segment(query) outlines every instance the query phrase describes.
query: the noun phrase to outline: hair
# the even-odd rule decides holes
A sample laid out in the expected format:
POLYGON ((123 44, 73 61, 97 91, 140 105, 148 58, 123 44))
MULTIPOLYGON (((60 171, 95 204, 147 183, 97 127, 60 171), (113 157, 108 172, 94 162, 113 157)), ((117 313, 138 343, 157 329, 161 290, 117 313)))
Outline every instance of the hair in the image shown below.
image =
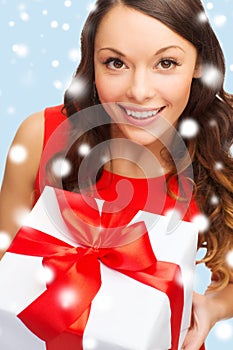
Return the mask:
MULTIPOLYGON (((219 73, 214 84, 207 84, 200 78, 194 78, 192 82, 190 97, 186 107, 179 119, 179 123, 186 117, 191 116, 199 123, 199 134, 194 138, 184 140, 192 161, 196 191, 195 198, 201 211, 210 219, 209 229, 199 235, 199 247, 206 247, 206 254, 202 261, 211 269, 213 278, 215 282, 211 288, 224 288, 229 282, 232 277, 232 269, 226 260, 227 254, 233 246, 233 159, 230 153, 230 148, 233 142, 233 96, 225 92, 223 87, 225 74, 225 66, 224 57, 219 43, 208 20, 201 20, 204 10, 201 0, 98 0, 94 9, 89 15, 84 25, 81 37, 81 60, 73 79, 71 87, 80 81, 82 85, 82 89, 71 93, 69 88, 65 93, 64 104, 68 117, 72 116, 77 111, 100 103, 95 91, 94 78, 94 47, 95 37, 102 19, 115 6, 128 6, 160 21, 171 29, 194 45, 198 54, 198 61, 203 68, 210 67, 217 69, 219 73)), ((89 131, 72 146, 77 150, 77 144, 88 141, 93 146, 98 144, 110 138, 110 130, 107 124, 89 131)), ((82 160, 81 156, 77 157, 77 153, 71 150, 68 155, 76 166, 71 174, 62 183, 67 190, 77 187, 75 172, 76 173, 82 160)), ((175 167, 171 170, 171 174, 176 174, 175 167)))

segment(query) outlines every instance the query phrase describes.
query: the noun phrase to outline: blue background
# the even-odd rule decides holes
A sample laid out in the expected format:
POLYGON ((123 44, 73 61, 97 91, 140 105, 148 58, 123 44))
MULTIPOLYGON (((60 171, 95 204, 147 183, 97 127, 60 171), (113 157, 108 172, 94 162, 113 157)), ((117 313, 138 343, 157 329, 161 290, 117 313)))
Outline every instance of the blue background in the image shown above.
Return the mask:
MULTIPOLYGON (((0 184, 3 174, 6 154, 13 137, 19 125, 28 115, 45 107, 62 103, 64 90, 66 89, 79 61, 79 48, 81 28, 93 2, 85 0, 59 0, 55 1, 35 0, 18 1, 14 0, 0 0, 0 93, 0 184)), ((232 43, 233 29, 233 0, 217 0, 209 1, 205 0, 204 4, 209 18, 222 46, 226 60, 227 73, 225 85, 226 90, 233 93, 233 47, 232 43)), ((219 323, 214 327, 207 339, 207 350, 233 350, 233 320, 227 320, 219 323)), ((205 267, 199 266, 196 273, 195 288, 198 292, 203 292, 209 282, 210 275, 205 267)))

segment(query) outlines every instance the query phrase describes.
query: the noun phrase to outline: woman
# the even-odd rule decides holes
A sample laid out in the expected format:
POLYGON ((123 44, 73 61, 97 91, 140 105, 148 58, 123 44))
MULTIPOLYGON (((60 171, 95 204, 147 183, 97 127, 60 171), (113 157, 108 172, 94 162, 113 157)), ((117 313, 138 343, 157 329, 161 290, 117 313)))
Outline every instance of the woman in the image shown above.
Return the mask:
MULTIPOLYGON (((122 138, 142 146, 143 150, 149 150, 157 160, 161 169, 149 169, 149 177, 158 177, 162 173, 169 174, 168 178, 177 174, 176 163, 183 160, 183 154, 178 159, 170 159, 164 149, 163 135, 169 125, 173 125, 178 131, 185 118, 190 117, 198 123, 199 130, 196 136, 191 138, 184 138, 192 163, 194 180, 196 189, 195 199, 200 211, 210 218, 209 229, 200 235, 199 246, 206 246, 207 252, 204 260, 212 272, 213 282, 205 295, 194 294, 193 305, 193 323, 183 345, 184 350, 198 350, 201 346, 213 325, 219 320, 233 316, 233 278, 232 269, 226 262, 227 253, 233 248, 233 182, 232 178, 233 162, 229 150, 232 144, 233 126, 233 98, 222 89, 225 71, 223 55, 219 44, 207 20, 199 20, 204 11, 200 0, 148 0, 140 1, 114 0, 110 1, 100 0, 88 18, 82 33, 82 58, 70 88, 65 95, 63 115, 58 107, 34 114, 24 121, 17 133, 13 142, 13 146, 20 144, 28 150, 26 160, 19 165, 8 159, 2 188, 0 204, 0 214, 1 230, 8 232, 13 236, 19 227, 16 217, 21 208, 30 210, 43 187, 39 185, 38 170, 42 166, 41 175, 45 166, 40 164, 43 147, 52 133, 59 124, 79 110, 101 103, 112 122, 89 131, 74 144, 76 148, 86 142, 91 148, 109 139, 122 138), (210 84, 206 82, 205 77, 209 68, 218 70, 217 79, 210 84), (219 202, 213 206, 211 199, 214 195, 219 197, 219 202), (222 164, 222 170, 215 164, 222 164)), ((142 178, 145 174, 136 163, 136 158, 140 156, 139 164, 143 163, 144 151, 127 163, 112 156, 112 160, 104 165, 104 170, 130 178, 142 178)), ((77 174, 83 155, 74 153, 72 147, 67 156, 74 166, 72 172, 63 179, 63 188, 70 190, 86 186, 77 182, 77 174)), ((103 170, 101 167, 96 180, 101 180, 103 170)), ((170 136, 168 150, 174 142, 170 136)))

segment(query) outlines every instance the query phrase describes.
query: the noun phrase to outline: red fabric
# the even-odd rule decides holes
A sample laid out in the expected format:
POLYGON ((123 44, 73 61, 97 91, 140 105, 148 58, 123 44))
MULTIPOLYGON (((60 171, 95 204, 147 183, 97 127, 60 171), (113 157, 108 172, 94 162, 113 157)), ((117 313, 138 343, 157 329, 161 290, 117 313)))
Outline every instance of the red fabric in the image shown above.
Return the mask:
MULTIPOLYGON (((35 198, 34 202, 37 201, 45 185, 50 185, 46 175, 46 164, 52 156, 59 151, 61 151, 65 144, 66 140, 58 136, 57 140, 50 145, 45 154, 44 152, 41 159, 40 168, 37 174, 34 187, 35 198)), ((60 125, 68 119, 62 111, 63 105, 52 107, 44 109, 44 132, 43 151, 48 143, 51 136, 60 125)))
MULTIPOLYGON (((184 221, 190 221, 192 217, 198 213, 197 203, 193 200, 187 203, 178 201, 167 194, 166 176, 161 176, 156 178, 146 179, 139 179, 129 178, 114 174, 104 171, 103 176, 97 184, 96 190, 97 190, 96 196, 103 198, 104 200, 115 201, 118 196, 119 188, 120 188, 125 201, 127 194, 131 196, 133 191, 133 196, 131 202, 128 204, 141 209, 143 208, 147 211, 163 215, 167 212, 166 211, 175 207, 180 211, 184 221)), ((65 137, 60 137, 59 133, 57 139, 55 139, 53 134, 59 126, 67 120, 67 118, 62 111, 63 105, 61 105, 54 107, 46 108, 44 114, 44 142, 43 149, 47 150, 44 152, 41 160, 40 169, 37 175, 35 185, 35 202, 37 201, 45 185, 49 185, 49 181, 46 175, 46 165, 49 159, 57 152, 62 150, 67 141, 65 137), (54 142, 47 147, 51 136, 52 134, 54 142)), ((173 179, 169 184, 169 185, 173 192, 178 193, 178 187, 176 179, 173 179)), ((184 175, 180 177, 182 185, 185 189, 189 189, 184 175)))

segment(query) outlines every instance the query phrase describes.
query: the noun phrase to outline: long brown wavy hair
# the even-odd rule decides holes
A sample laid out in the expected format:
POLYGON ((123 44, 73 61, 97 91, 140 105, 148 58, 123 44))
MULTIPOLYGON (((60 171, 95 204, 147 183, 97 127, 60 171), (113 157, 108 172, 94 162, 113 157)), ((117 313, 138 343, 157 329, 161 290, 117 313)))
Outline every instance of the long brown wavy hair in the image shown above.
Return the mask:
MULTIPOLYGON (((64 104, 68 117, 72 116, 75 112, 100 103, 94 87, 94 43, 97 30, 100 23, 106 13, 115 6, 120 5, 128 6, 160 21, 194 45, 198 53, 198 59, 202 66, 208 65, 217 69, 220 77, 211 86, 203 82, 203 79, 193 79, 189 101, 179 120, 179 124, 185 118, 191 116, 197 121, 200 127, 198 135, 194 138, 184 140, 192 161, 196 192, 195 196, 201 212, 208 216, 210 223, 208 230, 199 235, 199 246, 206 247, 206 254, 203 260, 211 270, 215 284, 212 288, 224 288, 232 278, 232 269, 226 260, 227 255, 233 247, 233 159, 230 153, 230 148, 233 142, 233 96, 225 92, 223 86, 225 74, 225 68, 224 57, 219 43, 208 20, 199 20, 205 11, 200 0, 98 0, 94 9, 89 15, 84 26, 81 37, 81 60, 73 79, 71 87, 81 81, 82 89, 75 92, 69 88, 65 93, 64 104)), ((94 146, 110 138, 110 129, 108 124, 89 130, 74 146, 77 150, 77 144, 88 141, 90 145, 94 146)), ((79 168, 82 157, 71 151, 68 155, 75 166, 73 171, 63 182, 63 186, 68 190, 78 186, 75 174, 79 168)), ((171 174, 177 174, 175 166, 171 174)))

